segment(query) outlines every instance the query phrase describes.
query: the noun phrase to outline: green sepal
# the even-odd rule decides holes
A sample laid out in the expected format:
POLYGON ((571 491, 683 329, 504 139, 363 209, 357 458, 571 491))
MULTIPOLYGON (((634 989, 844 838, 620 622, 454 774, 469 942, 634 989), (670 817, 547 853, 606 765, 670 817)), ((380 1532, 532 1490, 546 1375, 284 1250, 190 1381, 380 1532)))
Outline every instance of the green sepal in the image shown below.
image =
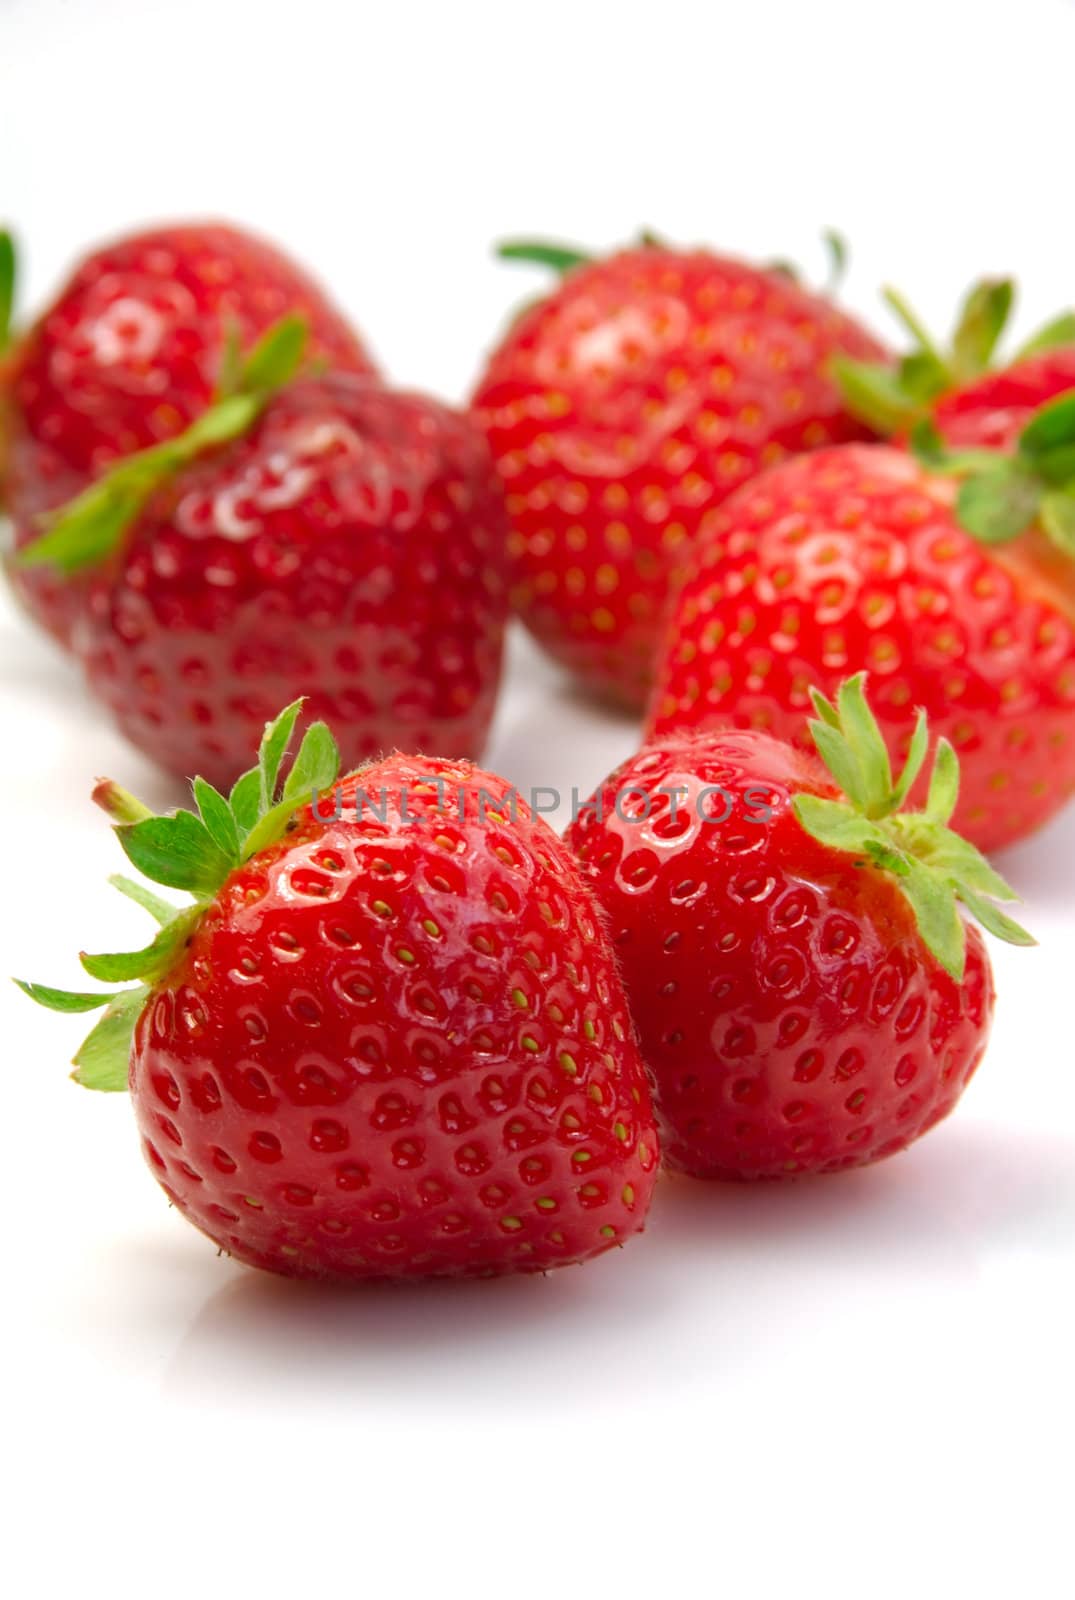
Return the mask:
POLYGON ((906 433, 921 414, 921 402, 907 391, 898 368, 837 355, 830 360, 829 371, 841 393, 848 410, 873 430, 885 436, 906 433))
POLYGON ((1069 448, 1075 440, 1075 391, 1064 394, 1042 406, 1025 426, 1018 441, 1020 453, 1035 459, 1049 458, 1056 450, 1069 448))
POLYGON ((118 874, 109 876, 108 882, 120 892, 147 911, 162 928, 172 922, 181 909, 173 904, 158 897, 143 885, 118 874))
POLYGON ((109 994, 66 991, 23 980, 12 979, 19 989, 38 1004, 50 1010, 65 1013, 83 1013, 97 1009, 108 1004, 113 997, 109 994))
POLYGON ((903 806, 924 764, 929 745, 928 720, 924 710, 919 709, 902 771, 891 791, 892 808, 897 811, 903 806))
POLYGON ((962 526, 980 542, 989 545, 1010 542, 1035 522, 1041 495, 1041 481, 1037 474, 1017 461, 1002 460, 960 483, 956 506, 957 517, 962 526))
POLYGON ((248 834, 244 844, 244 855, 255 855, 281 837, 291 816, 298 806, 315 797, 334 782, 339 769, 339 751, 331 734, 325 723, 315 723, 308 729, 285 782, 280 800, 261 815, 248 834))
POLYGON ((227 799, 206 780, 198 776, 192 782, 192 791, 202 821, 213 842, 229 860, 234 861, 239 857, 240 837, 238 824, 227 799))
POLYGON ((562 275, 576 267, 590 262, 594 257, 575 247, 547 241, 529 240, 514 240, 501 242, 496 248, 496 254, 501 260, 516 261, 545 266, 562 275))
POLYGON ((215 394, 217 401, 226 398, 238 392, 242 386, 243 358, 239 325, 233 317, 228 317, 224 324, 215 394))
POLYGON ((103 1016, 82 1043, 73 1060, 75 1069, 71 1076, 75 1082, 88 1089, 106 1092, 124 1092, 128 1087, 130 1053, 134 1029, 149 992, 145 985, 122 991, 114 997, 103 1016))
POLYGON ((17 257, 14 239, 10 231, 3 228, 0 232, 0 356, 10 346, 17 276, 17 257))
POLYGON ((820 842, 839 850, 865 853, 870 846, 884 844, 884 836, 879 826, 862 815, 853 804, 844 804, 824 797, 803 793, 794 797, 793 806, 796 816, 806 831, 820 842))
POLYGON ((294 377, 300 365, 307 335, 305 319, 291 315, 278 321, 259 340, 243 364, 239 390, 221 395, 181 435, 125 457, 51 517, 46 530, 13 558, 19 566, 51 565, 67 576, 103 561, 116 549, 153 494, 165 485, 178 470, 203 454, 247 434, 271 396, 294 377))
POLYGON ((1033 947, 1037 941, 1023 928, 990 900, 963 885, 960 891, 960 899, 972 916, 989 932, 1003 941, 1021 947, 1033 947))
POLYGON ((901 891, 910 904, 923 942, 947 972, 958 982, 962 982, 965 971, 966 945, 966 930, 958 909, 955 895, 944 879, 919 862, 913 862, 910 871, 898 878, 901 891))
POLYGON ((255 766, 240 776, 232 788, 229 797, 229 805, 236 822, 237 828, 241 836, 245 837, 254 825, 259 815, 261 790, 261 774, 259 766, 255 766))
POLYGON ((113 886, 147 911, 160 926, 154 940, 138 951, 80 955, 84 970, 103 982, 141 981, 137 989, 101 994, 71 992, 15 979, 27 996, 50 1009, 75 1013, 108 1007, 76 1058, 76 1079, 91 1088, 124 1088, 131 1029, 151 986, 168 975, 193 935, 207 907, 232 871, 282 836, 294 812, 336 782, 340 753, 325 723, 311 724, 282 783, 281 769, 303 701, 297 699, 266 726, 259 748, 258 763, 237 781, 227 799, 203 778, 193 779, 192 790, 201 815, 185 810, 159 817, 112 780, 98 779, 92 797, 116 822, 114 830, 128 858, 150 880, 190 892, 195 903, 184 908, 171 905, 144 886, 118 874, 109 879, 113 886))
POLYGON ((915 454, 930 470, 961 478, 956 504, 957 521, 980 542, 989 545, 1009 542, 1037 524, 1066 556, 1075 556, 1075 390, 1048 402, 1036 411, 1021 433, 1014 452, 947 450, 935 427, 926 420, 913 430, 911 441, 915 454))
POLYGON ((284 783, 281 796, 283 803, 297 806, 330 786, 335 780, 339 772, 340 756, 336 742, 325 722, 311 724, 304 737, 284 783))
POLYGON ((1020 362, 1030 357, 1058 348, 1075 344, 1075 312, 1068 311, 1061 314, 1048 322, 1020 347, 1013 358, 1013 362, 1020 362))
POLYGON ((1032 937, 993 903, 1016 900, 1014 892, 977 849, 947 826, 958 798, 959 772, 956 754, 947 739, 938 741, 924 810, 901 810, 924 767, 928 747, 928 728, 924 712, 919 712, 902 769, 894 781, 884 738, 865 698, 865 675, 860 673, 841 684, 835 705, 815 690, 813 696, 816 718, 808 724, 817 750, 846 798, 842 800, 804 792, 793 797, 793 810, 803 829, 825 847, 854 855, 892 876, 913 911, 922 941, 952 978, 963 981, 966 933, 960 906, 996 936, 1017 944, 1033 944, 1032 937))
MULTIPOLYGON (((892 288, 883 289, 883 298, 909 335, 912 347, 897 364, 861 362, 838 358, 830 366, 848 410, 876 431, 886 435, 906 435, 920 418, 928 416, 938 398, 989 371, 1009 321, 1016 293, 1012 279, 983 279, 972 287, 962 302, 948 350, 939 345, 905 298, 892 288)), ((1067 313, 1053 321, 1020 350, 1015 359, 1061 344, 1075 343, 1075 314, 1067 313)))
POLYGON ((1042 527, 1052 543, 1068 555, 1075 558, 1075 485, 1069 488, 1051 490, 1042 496, 1039 512, 1042 527))
POLYGON ((945 737, 937 741, 924 815, 933 823, 946 826, 952 817, 958 800, 960 781, 959 761, 954 748, 945 737))
POLYGON ((965 381, 986 371, 1009 320, 1014 302, 1014 282, 1010 279, 983 280, 973 287, 965 299, 953 337, 951 367, 956 382, 965 381))
POLYGON ((189 939, 201 915, 201 907, 193 907, 176 915, 171 922, 162 927, 150 944, 139 951, 98 954, 80 953, 80 962, 87 974, 103 982, 126 982, 137 979, 151 983, 168 971, 189 939))
POLYGON ((837 291, 845 276, 849 260, 849 250, 845 236, 836 229, 827 228, 822 231, 821 237, 828 257, 829 268, 825 287, 828 294, 832 295, 837 291))
POLYGON ((297 699, 286 707, 273 721, 267 724, 259 747, 258 766, 260 777, 259 811, 263 816, 274 803, 279 769, 289 743, 303 703, 302 699, 297 699))
POLYGON ((294 313, 281 318, 258 339, 243 363, 239 391, 254 396, 267 397, 290 381, 298 371, 304 354, 308 335, 308 325, 305 318, 294 313))
POLYGON ((134 824, 121 824, 115 830, 120 843, 131 864, 154 882, 189 892, 204 901, 211 898, 235 863, 216 844, 204 823, 189 811, 181 810, 171 815, 154 817, 134 824))

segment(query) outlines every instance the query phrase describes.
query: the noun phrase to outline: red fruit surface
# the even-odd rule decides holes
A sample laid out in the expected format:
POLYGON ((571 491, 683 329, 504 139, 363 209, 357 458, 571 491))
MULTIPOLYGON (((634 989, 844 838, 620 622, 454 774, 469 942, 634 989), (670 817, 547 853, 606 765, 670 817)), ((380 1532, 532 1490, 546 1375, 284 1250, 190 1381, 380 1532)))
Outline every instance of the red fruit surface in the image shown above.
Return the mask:
POLYGON ((282 841, 231 874, 199 926, 180 964, 153 990, 136 1028, 129 1083, 149 1165, 177 1208, 224 1249, 249 1264, 296 1276, 342 1279, 539 1271, 595 1256, 641 1229, 656 1177, 657 1148, 648 1087, 608 939, 570 852, 520 800, 512 821, 505 781, 469 766, 395 756, 342 783, 340 820, 318 822, 307 807, 282 841), (359 782, 387 820, 353 809, 359 782), (479 819, 479 787, 507 820, 479 819))
POLYGON ((992 448, 1007 451, 1013 449, 1023 428, 1042 405, 1075 387, 1075 347, 1061 347, 1027 358, 1007 368, 990 373, 942 397, 933 407, 933 419, 944 440, 953 448, 992 448))
POLYGON ((668 737, 626 762, 600 789, 604 820, 584 810, 567 834, 607 915, 645 1059, 654 1077, 665 1162, 696 1176, 769 1179, 859 1166, 902 1150, 951 1111, 981 1058, 991 1021, 993 990, 989 961, 976 928, 968 927, 966 977, 959 985, 924 947, 907 903, 891 877, 806 835, 790 807, 796 793, 838 795, 816 760, 763 733, 747 731, 668 737), (679 790, 676 815, 665 790, 679 790))
POLYGON ((239 775, 266 722, 282 704, 306 694, 308 712, 331 722, 348 767, 397 746, 448 756, 478 756, 492 715, 498 681, 506 600, 503 497, 484 440, 469 420, 424 397, 400 394, 350 374, 331 374, 290 384, 273 398, 249 434, 183 470, 150 502, 115 559, 94 571, 73 642, 95 692, 111 707, 123 732, 159 764, 181 775, 199 772, 220 787, 239 775))
POLYGON ((954 483, 926 473, 907 453, 886 446, 852 445, 797 458, 748 484, 712 516, 671 619, 649 717, 650 735, 732 726, 760 728, 806 747, 811 685, 830 695, 849 671, 869 670, 872 707, 893 754, 905 753, 917 707, 925 707, 933 734, 949 738, 960 758, 962 782, 954 826, 982 849, 994 850, 1038 828, 1075 792, 1075 598, 1070 563, 1035 533, 989 549, 963 530, 953 517, 954 483))
MULTIPOLYGON (((374 367, 360 340, 304 270, 266 242, 234 227, 190 222, 121 238, 86 257, 56 298, 0 364, 3 416, 0 420, 0 468, 5 506, 26 543, 33 534, 33 518, 71 498, 119 457, 177 435, 205 410, 215 391, 227 329, 233 330, 245 350, 285 313, 300 312, 309 323, 309 354, 339 369, 371 374, 374 367)), ((62 643, 67 643, 77 608, 77 586, 59 589, 47 569, 12 569, 9 574, 22 604, 62 643)))
POLYGON ((667 591, 715 507, 744 480, 790 453, 869 435, 848 413, 825 367, 835 351, 874 360, 884 353, 867 333, 825 300, 780 275, 710 254, 646 247, 574 270, 555 293, 522 316, 492 356, 473 401, 504 479, 512 521, 513 603, 539 642, 591 688, 635 706, 645 703, 667 591))

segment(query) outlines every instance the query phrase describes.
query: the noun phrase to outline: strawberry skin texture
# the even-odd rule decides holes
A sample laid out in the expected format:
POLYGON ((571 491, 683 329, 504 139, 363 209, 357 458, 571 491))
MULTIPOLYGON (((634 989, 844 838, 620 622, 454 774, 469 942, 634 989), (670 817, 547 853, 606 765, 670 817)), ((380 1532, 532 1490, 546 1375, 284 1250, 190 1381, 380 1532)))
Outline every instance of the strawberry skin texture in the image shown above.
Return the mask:
POLYGON ((669 736, 645 749, 611 776, 601 791, 604 821, 584 810, 567 836, 605 909, 646 1061, 653 1075, 665 1164, 700 1177, 759 1179, 838 1171, 900 1152, 952 1110, 984 1052, 992 1014, 993 986, 989 961, 976 928, 968 927, 965 981, 953 981, 925 947, 893 879, 808 837, 790 808, 793 794, 807 792, 834 798, 838 793, 816 760, 761 732, 669 736), (649 819, 616 815, 614 796, 634 785, 652 799, 649 819), (698 820, 699 795, 709 785, 727 791, 702 802, 713 822, 698 820), (665 788, 682 790, 674 820, 665 788))
MULTIPOLYGON (((304 270, 266 242, 231 226, 193 223, 161 228, 122 238, 85 258, 55 300, 0 365, 0 387, 4 392, 1 462, 5 504, 23 543, 34 535, 33 517, 58 507, 119 458, 178 434, 206 409, 215 392, 226 331, 232 329, 245 350, 286 312, 301 312, 309 323, 309 354, 339 369, 372 374, 374 367, 360 340, 304 270)), ((77 586, 61 588, 46 569, 11 569, 8 574, 22 603, 60 643, 67 643, 77 610, 77 586)))
POLYGON ((136 1027, 129 1085, 149 1167, 180 1211, 226 1251, 249 1264, 292 1276, 354 1280, 540 1271, 595 1256, 641 1229, 656 1177, 658 1151, 648 1086, 607 935, 570 852, 519 800, 516 820, 478 821, 478 787, 503 811, 508 784, 471 766, 396 755, 340 785, 341 818, 319 822, 307 807, 279 843, 232 874, 196 930, 181 962, 152 992, 136 1027), (358 783, 387 817, 353 813, 358 783))
POLYGON ((637 707, 645 703, 666 595, 701 528, 721 500, 754 473, 790 453, 869 435, 846 411, 825 366, 837 350, 869 360, 884 356, 871 337, 824 299, 806 292, 780 275, 706 253, 647 248, 623 253, 572 272, 557 292, 521 317, 492 357, 473 400, 505 482, 512 523, 513 605, 547 650, 596 692, 637 707))
POLYGON ((1059 347, 1025 359, 1007 368, 990 373, 942 397, 934 406, 933 419, 945 442, 953 448, 988 448, 1010 451, 1035 411, 1051 400, 1075 388, 1075 347, 1059 347))
POLYGON ((94 691, 111 707, 123 732, 160 765, 180 775, 198 772, 222 788, 239 774, 265 723, 280 705, 307 694, 309 713, 332 722, 348 767, 397 746, 447 756, 476 757, 483 744, 496 698, 507 597, 503 567, 506 530, 501 490, 483 438, 469 420, 428 399, 387 391, 374 381, 346 374, 331 374, 290 384, 273 398, 249 435, 185 469, 153 499, 132 530, 120 557, 94 572, 72 643, 94 691))
POLYGON ((926 708, 933 734, 949 738, 961 761, 961 791, 953 826, 986 852, 1002 847, 1045 823, 1075 790, 1075 605, 1068 563, 1034 534, 987 550, 954 520, 954 483, 925 473, 904 451, 879 445, 851 445, 798 458, 748 484, 716 513, 698 547, 696 562, 677 600, 650 709, 649 734, 730 726, 760 728, 806 747, 811 685, 831 694, 848 671, 869 670, 872 706, 894 757, 905 754, 917 706, 926 708))

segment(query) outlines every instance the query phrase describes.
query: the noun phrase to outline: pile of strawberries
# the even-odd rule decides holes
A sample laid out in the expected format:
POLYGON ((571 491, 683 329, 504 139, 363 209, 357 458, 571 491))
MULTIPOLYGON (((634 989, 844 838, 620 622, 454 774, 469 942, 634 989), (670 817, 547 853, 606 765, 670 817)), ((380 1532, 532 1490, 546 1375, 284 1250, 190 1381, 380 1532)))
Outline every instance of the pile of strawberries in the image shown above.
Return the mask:
POLYGON ((139 878, 112 879, 156 924, 142 950, 80 956, 94 991, 20 985, 51 1009, 103 1013, 74 1060, 79 1083, 130 1092, 148 1164, 175 1206, 232 1256, 288 1275, 344 1280, 545 1270, 600 1254, 642 1228, 660 1169, 734 1180, 832 1173, 901 1151, 950 1111, 985 1052, 995 993, 981 929, 1016 944, 1033 942, 999 905, 1016 897, 985 857, 1051 818, 1075 786, 1075 316, 1059 316, 1007 362, 996 356, 1013 299, 1007 280, 976 286, 944 351, 891 291, 912 343, 900 358, 793 274, 645 239, 607 259, 525 242, 502 253, 551 268, 561 279, 518 317, 489 360, 467 413, 391 388, 322 288, 277 250, 229 226, 181 225, 127 237, 88 256, 43 316, 14 331, 15 250, 0 233, 0 488, 13 531, 5 569, 24 608, 78 663, 129 739, 170 772, 192 777, 192 808, 158 816, 109 779, 93 790, 139 878), (477 767, 495 704, 509 608, 584 688, 645 714, 643 747, 600 786, 560 840, 509 782, 477 767))

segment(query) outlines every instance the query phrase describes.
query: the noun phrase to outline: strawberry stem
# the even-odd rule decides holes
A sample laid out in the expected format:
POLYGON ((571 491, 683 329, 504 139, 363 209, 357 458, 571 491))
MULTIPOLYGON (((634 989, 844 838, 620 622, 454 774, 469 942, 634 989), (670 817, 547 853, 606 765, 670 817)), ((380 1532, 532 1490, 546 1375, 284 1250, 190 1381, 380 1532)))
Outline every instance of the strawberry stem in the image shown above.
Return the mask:
POLYGON ((132 824, 151 818, 155 813, 112 779, 98 779, 90 797, 116 824, 132 824))

